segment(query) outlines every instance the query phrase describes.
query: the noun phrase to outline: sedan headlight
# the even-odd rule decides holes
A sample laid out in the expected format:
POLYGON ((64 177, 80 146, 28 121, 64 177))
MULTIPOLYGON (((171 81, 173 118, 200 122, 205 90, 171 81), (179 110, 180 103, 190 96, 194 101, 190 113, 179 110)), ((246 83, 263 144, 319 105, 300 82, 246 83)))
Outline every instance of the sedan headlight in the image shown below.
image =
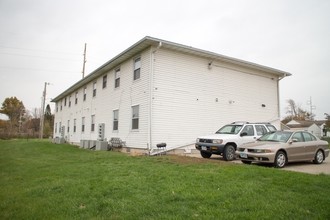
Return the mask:
POLYGON ((224 141, 221 139, 213 139, 212 142, 214 144, 220 144, 224 141))

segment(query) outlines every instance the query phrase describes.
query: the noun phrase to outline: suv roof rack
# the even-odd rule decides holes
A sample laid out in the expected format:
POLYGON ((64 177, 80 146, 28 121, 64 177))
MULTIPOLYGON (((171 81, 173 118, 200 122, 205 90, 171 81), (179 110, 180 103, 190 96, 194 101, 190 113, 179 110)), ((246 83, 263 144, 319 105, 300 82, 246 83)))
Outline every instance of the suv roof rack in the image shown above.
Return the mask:
POLYGON ((269 122, 258 122, 252 123, 245 121, 235 121, 230 124, 272 124, 269 122))

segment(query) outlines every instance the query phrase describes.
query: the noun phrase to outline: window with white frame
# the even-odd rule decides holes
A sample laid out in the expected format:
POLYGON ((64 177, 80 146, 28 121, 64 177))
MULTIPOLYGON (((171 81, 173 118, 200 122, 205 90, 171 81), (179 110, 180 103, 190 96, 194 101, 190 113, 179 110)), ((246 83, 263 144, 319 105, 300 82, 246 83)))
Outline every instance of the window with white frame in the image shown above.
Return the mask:
POLYGON ((69 97, 69 107, 71 107, 71 94, 69 97))
POLYGON ((65 97, 64 102, 64 106, 66 106, 67 101, 67 97, 65 97))
POLYGON ((79 103, 78 102, 78 92, 76 92, 75 95, 75 104, 79 103))
POLYGON ((62 124, 63 123, 59 122, 59 133, 61 133, 61 132, 62 126, 61 128, 62 124))
POLYGON ((134 80, 136 80, 140 78, 141 62, 141 58, 139 57, 140 58, 136 58, 134 61, 134 80))
POLYGON ((54 108, 56 108, 56 112, 58 112, 58 103, 56 103, 56 107, 54 108))
POLYGON ((114 110, 113 113, 113 130, 116 131, 118 130, 119 118, 119 110, 114 110))
POLYGON ((57 132, 57 123, 55 123, 55 135, 57 132))
POLYGON ((74 119, 73 131, 75 134, 76 130, 76 119, 74 119))
POLYGON ((119 87, 120 85, 120 68, 119 68, 115 70, 115 88, 119 87))
POLYGON ((84 87, 83 97, 83 101, 86 101, 87 91, 87 87, 84 87))
POLYGON ((96 82, 94 82, 93 85, 93 97, 97 96, 96 95, 96 82))
POLYGON ((84 132, 85 130, 85 117, 82 117, 82 125, 81 129, 82 127, 81 131, 84 132))
POLYGON ((61 100, 60 109, 62 112, 63 104, 63 100, 61 100))
POLYGON ((132 130, 139 129, 139 105, 135 105, 137 106, 132 106, 132 130))
POLYGON ((91 118, 91 132, 94 132, 95 130, 95 115, 92 115, 91 118))
POLYGON ((70 131, 70 120, 68 120, 67 123, 67 133, 71 132, 70 131))
POLYGON ((103 89, 107 87, 107 75, 104 75, 103 78, 103 84, 102 85, 103 89))

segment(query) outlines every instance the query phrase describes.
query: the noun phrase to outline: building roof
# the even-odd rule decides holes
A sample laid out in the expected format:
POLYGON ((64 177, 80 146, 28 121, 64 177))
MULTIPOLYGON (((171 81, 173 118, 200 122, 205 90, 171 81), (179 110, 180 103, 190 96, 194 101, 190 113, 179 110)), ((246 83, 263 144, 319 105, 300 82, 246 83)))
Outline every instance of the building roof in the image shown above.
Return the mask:
POLYGON ((307 128, 313 125, 314 124, 318 126, 320 126, 326 122, 326 120, 313 121, 299 120, 293 120, 289 122, 286 125, 287 127, 292 128, 307 128), (295 123, 292 123, 293 122, 295 123))
POLYGON ((113 58, 104 64, 76 83, 59 95, 52 100, 52 102, 56 102, 67 96, 71 94, 75 91, 89 82, 94 80, 106 72, 114 68, 126 60, 134 56, 140 52, 151 46, 159 46, 173 50, 177 51, 210 59, 210 61, 217 60, 249 68, 263 71, 268 73, 273 74, 281 78, 292 75, 290 73, 246 61, 222 55, 213 52, 207 51, 184 45, 164 40, 147 36, 142 39, 113 58))

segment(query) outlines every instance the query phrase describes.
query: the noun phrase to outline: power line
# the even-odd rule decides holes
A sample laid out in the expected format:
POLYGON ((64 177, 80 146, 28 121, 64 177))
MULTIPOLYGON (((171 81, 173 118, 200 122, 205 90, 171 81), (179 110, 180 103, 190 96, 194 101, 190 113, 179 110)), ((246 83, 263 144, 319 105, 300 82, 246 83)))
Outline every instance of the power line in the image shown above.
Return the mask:
POLYGON ((39 52, 54 53, 60 54, 75 55, 79 55, 81 54, 68 52, 51 51, 46 50, 32 49, 28 48, 12 47, 4 46, 0 45, 0 48, 10 49, 19 50, 34 51, 39 52))
POLYGON ((0 52, 0 54, 6 55, 17 56, 29 57, 34 58, 47 59, 58 60, 65 61, 76 62, 80 62, 79 60, 67 59, 52 57, 39 56, 31 55, 20 54, 14 53, 8 53, 0 52))
POLYGON ((1 69, 5 69, 18 70, 22 70, 27 71, 25 70, 34 71, 50 72, 62 72, 73 73, 77 73, 76 71, 72 71, 58 70, 43 69, 31 68, 27 68, 21 67, 23 68, 18 67, 14 67, 0 66, 1 69))

